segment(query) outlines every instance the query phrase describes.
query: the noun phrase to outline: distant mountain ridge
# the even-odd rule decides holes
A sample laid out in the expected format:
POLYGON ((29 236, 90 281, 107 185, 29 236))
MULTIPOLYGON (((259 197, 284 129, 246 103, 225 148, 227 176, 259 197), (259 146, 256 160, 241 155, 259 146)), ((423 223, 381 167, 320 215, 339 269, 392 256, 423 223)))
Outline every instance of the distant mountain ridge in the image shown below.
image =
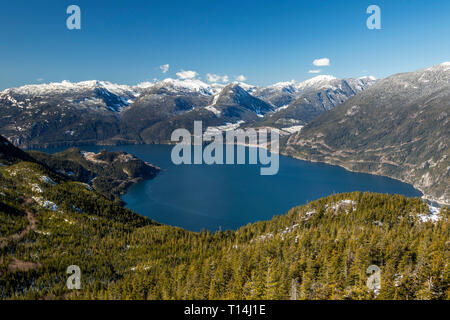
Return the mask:
POLYGON ((262 88, 243 83, 219 84, 208 84, 196 79, 168 79, 155 83, 147 83, 134 86, 123 86, 100 81, 89 81, 73 84, 68 82, 44 85, 34 85, 8 89, 0 93, 0 133, 15 145, 25 147, 74 146, 86 144, 119 144, 170 143, 170 135, 176 128, 186 128, 192 132, 194 121, 203 120, 203 129, 230 127, 274 127, 282 130, 283 135, 291 135, 281 142, 281 149, 285 154, 313 161, 322 161, 343 166, 350 170, 390 176, 412 184, 432 200, 449 203, 449 134, 448 115, 450 95, 450 62, 413 72, 399 74, 380 80, 369 77, 354 79, 337 79, 331 76, 319 76, 301 83, 285 82, 262 88))
POLYGON ((340 79, 330 76, 319 76, 301 83, 297 83, 293 82, 276 84, 261 91, 256 91, 255 95, 267 100, 274 104, 278 104, 279 106, 275 113, 271 114, 252 125, 255 126, 266 126, 279 128, 304 125, 311 121, 322 113, 332 109, 336 106, 344 102, 351 97, 363 91, 368 88, 376 82, 375 78, 371 77, 366 77, 355 79, 340 79), (279 105, 285 103, 287 105, 279 105))
MULTIPOLYGON (((17 146, 26 147, 71 146, 86 144, 125 144, 148 143, 169 143, 171 131, 180 128, 192 128, 194 119, 203 121, 205 130, 210 126, 223 126, 232 123, 245 123, 249 125, 268 119, 279 119, 280 115, 284 116, 283 121, 293 123, 306 123, 311 119, 371 85, 375 80, 350 79, 340 80, 330 76, 319 76, 303 82, 280 83, 264 88, 254 86, 240 82, 234 82, 227 85, 216 83, 205 83, 198 79, 167 79, 154 83, 144 83, 134 86, 120 85, 97 80, 75 83, 67 82, 33 85, 7 89, 0 93, 0 108, 2 115, 0 122, 0 132, 17 146), (323 109, 324 102, 313 98, 313 111, 306 109, 301 112, 285 113, 296 109, 295 100, 305 93, 313 95, 322 91, 328 105, 323 109), (279 100, 286 99, 294 103, 288 110, 272 118, 280 107, 279 100)), ((276 121, 272 121, 276 128, 276 121)))
POLYGON ((295 157, 312 161, 320 161, 343 166, 350 170, 389 176, 410 183, 423 192, 427 198, 444 203, 450 203, 450 148, 449 144, 450 138, 449 112, 450 108, 450 63, 446 63, 414 72, 397 74, 379 81, 371 87, 311 121, 302 131, 287 138, 283 146, 284 153, 295 157))

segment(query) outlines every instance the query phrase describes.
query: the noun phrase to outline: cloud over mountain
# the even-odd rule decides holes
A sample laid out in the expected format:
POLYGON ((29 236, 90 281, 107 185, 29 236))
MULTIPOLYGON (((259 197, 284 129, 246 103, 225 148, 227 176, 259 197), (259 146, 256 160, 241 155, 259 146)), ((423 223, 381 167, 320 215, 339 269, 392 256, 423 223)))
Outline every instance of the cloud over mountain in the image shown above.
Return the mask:
POLYGON ((313 65, 319 67, 330 66, 330 59, 328 58, 319 58, 321 59, 316 59, 313 61, 313 65))
POLYGON ((177 77, 179 77, 181 79, 193 79, 198 76, 198 73, 195 71, 190 70, 186 71, 185 70, 181 70, 181 71, 176 73, 177 77))
POLYGON ((210 82, 221 82, 225 83, 229 82, 229 77, 226 75, 220 76, 220 75, 208 73, 206 76, 207 81, 210 82))

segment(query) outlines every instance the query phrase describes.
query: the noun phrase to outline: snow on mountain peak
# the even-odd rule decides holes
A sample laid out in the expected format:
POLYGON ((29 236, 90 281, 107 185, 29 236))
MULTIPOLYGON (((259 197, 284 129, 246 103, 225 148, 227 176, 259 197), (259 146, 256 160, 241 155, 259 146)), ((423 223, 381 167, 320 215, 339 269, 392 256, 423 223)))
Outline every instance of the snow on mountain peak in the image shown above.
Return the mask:
POLYGON ((146 81, 144 82, 138 83, 138 84, 134 86, 134 88, 143 89, 147 89, 152 87, 156 84, 154 82, 146 81))
POLYGON ((159 88, 165 88, 170 90, 186 92, 194 92, 209 95, 215 94, 217 92, 217 88, 222 86, 217 84, 207 84, 202 81, 198 79, 179 79, 167 78, 157 83, 155 86, 159 88))
POLYGON ((131 87, 124 85, 120 85, 105 81, 92 80, 73 83, 67 80, 63 80, 62 82, 54 82, 46 84, 39 84, 27 85, 15 88, 4 90, 13 93, 34 96, 38 96, 52 94, 61 94, 80 91, 88 90, 92 90, 98 88, 102 88, 108 90, 108 91, 117 95, 124 95, 129 96, 133 91, 131 87))
POLYGON ((428 72, 432 72, 449 71, 450 69, 450 62, 444 62, 442 63, 437 65, 421 70, 419 70, 419 72, 423 71, 428 72))
POLYGON ((274 87, 274 88, 276 87, 281 88, 294 85, 296 84, 296 81, 294 80, 289 81, 279 82, 272 85, 269 87, 274 87))
POLYGON ((450 71, 450 62, 444 62, 440 64, 437 67, 442 70, 445 71, 450 71))
POLYGON ((375 81, 377 80, 376 77, 372 76, 363 76, 357 79, 364 80, 368 80, 375 81))
POLYGON ((324 82, 328 82, 334 80, 338 79, 337 78, 331 75, 319 75, 303 82, 302 83, 302 84, 307 85, 312 85, 319 84, 324 82))
POLYGON ((45 84, 26 85, 21 87, 13 88, 8 89, 0 93, 0 97, 7 100, 13 105, 22 107, 25 105, 31 106, 30 101, 34 101, 34 105, 38 105, 35 99, 41 103, 50 101, 54 101, 55 98, 66 103, 89 105, 102 105, 112 111, 118 112, 129 106, 139 94, 131 87, 126 85, 120 85, 105 81, 92 80, 73 83, 64 79, 64 81, 45 84))

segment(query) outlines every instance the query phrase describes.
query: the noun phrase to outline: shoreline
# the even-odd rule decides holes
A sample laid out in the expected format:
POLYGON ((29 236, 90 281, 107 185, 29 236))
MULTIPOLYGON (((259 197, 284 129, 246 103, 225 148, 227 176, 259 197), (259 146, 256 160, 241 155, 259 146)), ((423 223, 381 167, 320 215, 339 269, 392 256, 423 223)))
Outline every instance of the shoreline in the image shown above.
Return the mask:
POLYGON ((301 157, 288 154, 284 152, 280 152, 281 155, 299 160, 314 163, 321 163, 340 167, 350 172, 368 174, 376 176, 385 177, 402 182, 409 185, 422 193, 421 199, 438 204, 440 206, 450 206, 450 201, 446 202, 436 199, 430 195, 427 194, 418 186, 413 185, 411 182, 403 180, 399 178, 381 174, 378 174, 374 172, 360 171, 351 169, 342 164, 333 163, 329 162, 307 159, 301 157))
MULTIPOLYGON (((278 154, 284 156, 299 160, 308 162, 313 163, 321 163, 329 165, 336 166, 340 167, 350 172, 368 174, 376 176, 384 177, 399 181, 409 185, 420 192, 422 194, 421 199, 437 204, 442 207, 443 206, 450 206, 450 201, 444 201, 436 199, 432 195, 427 194, 418 186, 416 186, 409 182, 396 177, 364 171, 353 170, 349 168, 342 164, 333 163, 322 161, 307 159, 297 156, 292 155, 282 151, 280 147, 279 148, 278 154)), ((53 145, 44 147, 45 148, 40 147, 39 149, 64 148, 87 146, 109 147, 114 146, 141 145, 165 145, 169 146, 174 145, 177 143, 172 143, 168 142, 162 143, 122 143, 116 144, 112 143, 102 144, 99 142, 94 144, 84 143, 69 144, 63 143, 53 145)), ((268 147, 264 147, 253 145, 238 143, 233 144, 247 147, 260 148, 268 150, 268 147)), ((29 151, 34 150, 34 148, 24 148, 24 150, 29 151)))

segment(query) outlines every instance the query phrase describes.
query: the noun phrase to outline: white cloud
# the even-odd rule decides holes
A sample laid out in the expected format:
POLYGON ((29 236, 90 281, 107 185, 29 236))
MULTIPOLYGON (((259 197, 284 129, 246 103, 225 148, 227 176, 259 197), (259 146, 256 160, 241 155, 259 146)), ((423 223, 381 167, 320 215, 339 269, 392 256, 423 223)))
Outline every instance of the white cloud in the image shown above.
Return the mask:
POLYGON ((229 77, 226 75, 222 76, 215 74, 210 74, 209 72, 206 76, 207 81, 210 82, 222 82, 224 83, 229 82, 229 77))
POLYGON ((159 68, 161 69, 162 73, 167 73, 169 71, 170 65, 168 64, 164 64, 166 65, 161 65, 159 68))
POLYGON ((46 79, 42 78, 35 79, 39 82, 42 82, 46 79))
POLYGON ((313 70, 309 70, 308 73, 312 74, 316 74, 321 72, 321 70, 320 69, 317 69, 313 70))
POLYGON ((315 66, 322 67, 326 66, 330 66, 330 59, 328 58, 319 58, 321 59, 316 59, 313 61, 313 65, 315 66))
POLYGON ((190 71, 181 70, 181 71, 176 73, 177 76, 181 79, 192 79, 198 76, 198 73, 194 71, 188 70, 190 71))
POLYGON ((242 82, 247 80, 247 77, 243 75, 240 75, 235 78, 237 81, 241 81, 242 82))

